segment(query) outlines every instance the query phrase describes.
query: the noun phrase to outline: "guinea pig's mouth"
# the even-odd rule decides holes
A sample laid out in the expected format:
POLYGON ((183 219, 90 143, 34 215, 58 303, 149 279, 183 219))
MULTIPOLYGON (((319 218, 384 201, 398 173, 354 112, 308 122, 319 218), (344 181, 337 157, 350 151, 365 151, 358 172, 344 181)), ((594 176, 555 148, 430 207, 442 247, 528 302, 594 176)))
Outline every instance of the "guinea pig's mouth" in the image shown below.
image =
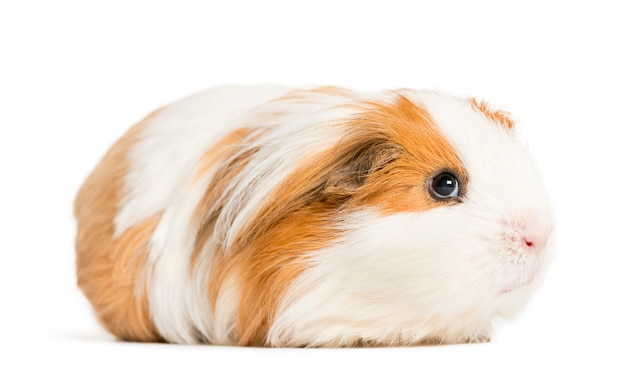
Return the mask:
POLYGON ((517 284, 513 286, 508 287, 504 289, 499 292, 499 295, 502 295, 510 293, 527 285, 531 282, 530 281, 525 283, 519 284, 517 284))
POLYGON ((501 295, 508 294, 515 291, 527 286, 534 282, 541 269, 541 260, 537 257, 532 257, 532 259, 522 266, 513 271, 511 276, 513 276, 505 285, 503 289, 497 294, 501 295))
POLYGON ((518 279, 508 285, 498 293, 502 295, 510 293, 522 288, 532 283, 534 280, 538 272, 538 267, 534 267, 534 269, 518 278, 518 279))
POLYGON ((507 294, 515 291, 532 283, 535 277, 536 272, 532 272, 525 277, 516 282, 511 284, 500 291, 499 295, 507 294))

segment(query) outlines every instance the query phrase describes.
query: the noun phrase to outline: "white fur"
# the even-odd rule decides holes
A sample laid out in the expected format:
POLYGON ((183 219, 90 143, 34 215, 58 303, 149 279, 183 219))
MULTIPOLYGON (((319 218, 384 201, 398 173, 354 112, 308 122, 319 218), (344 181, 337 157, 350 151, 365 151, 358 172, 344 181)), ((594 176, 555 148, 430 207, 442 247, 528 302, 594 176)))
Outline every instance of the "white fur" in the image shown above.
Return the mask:
POLYGON ((218 87, 192 96, 162 108, 148 120, 140 136, 141 140, 130 151, 131 164, 126 179, 126 191, 125 198, 120 205, 120 210, 115 220, 117 236, 130 227, 167 208, 177 190, 183 189, 193 176, 193 171, 198 159, 212 143, 218 141, 225 132, 233 128, 233 123, 253 107, 287 92, 290 88, 272 85, 262 86, 228 86, 218 87))

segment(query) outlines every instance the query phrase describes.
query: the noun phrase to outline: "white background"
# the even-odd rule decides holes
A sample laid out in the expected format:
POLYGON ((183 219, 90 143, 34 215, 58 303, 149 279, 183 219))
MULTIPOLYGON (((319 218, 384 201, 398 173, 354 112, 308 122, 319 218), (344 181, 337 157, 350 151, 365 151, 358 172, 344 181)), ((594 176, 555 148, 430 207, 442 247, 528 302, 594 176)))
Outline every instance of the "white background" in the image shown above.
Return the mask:
POLYGON ((426 373, 546 373, 580 369, 592 373, 626 373, 623 355, 626 347, 624 204, 626 37, 623 4, 600 1, 529 2, 368 1, 250 1, 192 2, 123 1, 7 1, 0 2, 0 242, 0 374, 61 370, 71 373, 238 373, 249 372, 322 373, 333 372, 426 373), (160 105, 219 83, 336 84, 359 89, 402 87, 442 89, 457 94, 479 96, 514 113, 544 172, 559 222, 558 252, 544 286, 517 320, 497 323, 491 344, 381 349, 290 350, 118 343, 96 324, 88 305, 75 286, 71 203, 79 185, 104 152, 131 124, 160 105))

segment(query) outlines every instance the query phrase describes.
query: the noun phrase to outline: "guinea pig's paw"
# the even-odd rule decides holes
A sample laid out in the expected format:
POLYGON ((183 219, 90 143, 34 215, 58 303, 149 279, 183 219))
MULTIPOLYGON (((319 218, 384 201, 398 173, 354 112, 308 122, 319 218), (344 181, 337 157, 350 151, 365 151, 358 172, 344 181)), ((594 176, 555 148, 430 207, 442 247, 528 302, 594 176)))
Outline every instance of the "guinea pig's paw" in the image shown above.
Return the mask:
POLYGON ((486 343, 491 341, 490 335, 487 333, 483 334, 472 334, 468 336, 444 337, 446 338, 438 337, 429 337, 421 340, 420 343, 422 345, 449 345, 481 343, 486 343))
POLYGON ((462 343, 487 343, 491 341, 491 339, 489 335, 485 335, 481 334, 479 335, 478 335, 466 338, 462 343))

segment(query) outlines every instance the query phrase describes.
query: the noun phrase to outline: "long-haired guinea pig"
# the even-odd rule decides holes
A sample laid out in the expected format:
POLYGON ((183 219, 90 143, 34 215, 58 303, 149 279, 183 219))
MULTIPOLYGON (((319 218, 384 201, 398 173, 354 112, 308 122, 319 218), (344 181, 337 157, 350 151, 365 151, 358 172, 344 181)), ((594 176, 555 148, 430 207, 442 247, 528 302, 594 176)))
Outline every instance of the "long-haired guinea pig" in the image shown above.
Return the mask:
POLYGON ((76 245, 78 283, 102 324, 114 335, 124 340, 290 347, 320 347, 474 342, 488 340, 493 316, 510 316, 522 307, 541 278, 553 249, 553 221, 549 199, 537 166, 516 135, 515 126, 508 114, 475 100, 430 91, 396 90, 362 93, 334 87, 295 89, 266 85, 218 87, 159 109, 134 126, 110 149, 84 183, 74 204, 78 227, 76 245))

